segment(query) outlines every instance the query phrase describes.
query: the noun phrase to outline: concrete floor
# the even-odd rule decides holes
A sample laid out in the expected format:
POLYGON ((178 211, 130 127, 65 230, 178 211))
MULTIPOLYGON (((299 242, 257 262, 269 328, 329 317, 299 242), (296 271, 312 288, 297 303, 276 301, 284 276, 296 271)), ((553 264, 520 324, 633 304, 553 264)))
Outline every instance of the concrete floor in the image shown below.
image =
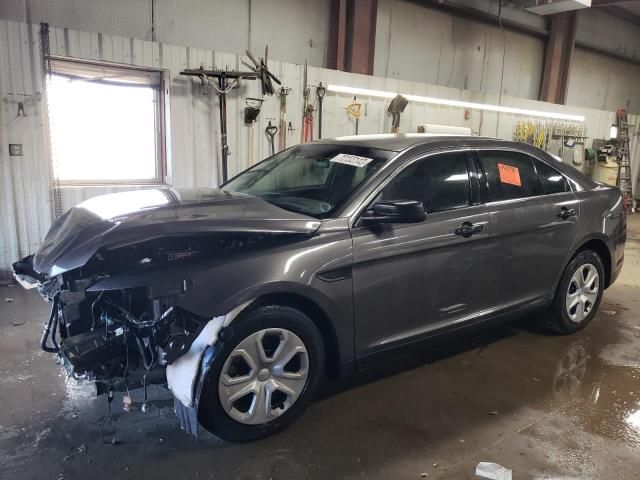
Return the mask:
POLYGON ((366 479, 473 478, 478 461, 493 461, 513 469, 515 479, 542 478, 638 479, 640 475, 640 317, 640 215, 630 219, 625 266, 617 283, 606 292, 598 315, 586 330, 573 336, 550 336, 530 327, 536 318, 525 318, 517 323, 461 337, 453 337, 390 361, 375 375, 361 375, 346 382, 328 384, 320 398, 292 428, 282 434, 260 442, 241 445, 223 443, 206 433, 196 440, 178 430, 169 397, 159 386, 150 390, 152 405, 145 414, 140 411, 141 391, 134 392, 134 411, 125 413, 119 396, 114 402, 114 415, 106 427, 107 441, 117 428, 117 445, 103 443, 99 429, 106 410, 106 398, 95 398, 90 386, 67 379, 50 355, 39 351, 37 343, 48 306, 33 293, 7 286, 0 290, 0 479, 158 479, 162 478, 269 479, 366 479))

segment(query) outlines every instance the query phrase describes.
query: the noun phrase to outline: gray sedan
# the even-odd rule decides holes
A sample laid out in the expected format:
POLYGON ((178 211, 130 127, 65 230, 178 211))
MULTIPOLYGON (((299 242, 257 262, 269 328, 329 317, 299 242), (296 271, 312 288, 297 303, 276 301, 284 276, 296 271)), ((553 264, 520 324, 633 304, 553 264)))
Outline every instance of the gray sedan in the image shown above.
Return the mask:
POLYGON ((244 171, 218 189, 151 189, 95 197, 75 207, 56 220, 39 251, 14 264, 15 277, 26 287, 36 287, 52 305, 41 347, 59 356, 72 375, 97 382, 100 394, 165 381, 175 397, 175 408, 185 430, 196 433, 199 424, 223 438, 233 441, 250 441, 278 432, 294 421, 310 403, 323 376, 340 376, 372 364, 373 359, 446 332, 509 319, 535 309, 547 309, 546 326, 565 335, 585 327, 593 318, 605 289, 615 281, 622 267, 626 227, 626 203, 618 188, 598 184, 541 150, 524 144, 490 138, 416 135, 379 135, 333 139, 292 147, 244 171))

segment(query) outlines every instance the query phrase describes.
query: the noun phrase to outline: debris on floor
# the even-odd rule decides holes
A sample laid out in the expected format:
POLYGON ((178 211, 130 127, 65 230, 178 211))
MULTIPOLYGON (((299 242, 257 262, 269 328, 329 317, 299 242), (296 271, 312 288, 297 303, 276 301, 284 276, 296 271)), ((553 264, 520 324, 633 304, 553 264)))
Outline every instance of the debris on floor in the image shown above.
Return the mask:
POLYGON ((19 326, 24 325, 25 321, 21 321, 17 320, 13 319, 15 320, 11 320, 11 322, 12 326, 16 327, 19 326))
POLYGON ((130 412, 132 407, 132 400, 130 396, 128 395, 124 395, 123 398, 122 403, 123 401, 123 411, 128 412, 130 412))
POLYGON ((9 297, 5 297, 5 302, 10 303, 14 301, 13 298, 9 297))
POLYGON ((496 410, 491 410, 493 411, 489 411, 488 414, 488 415, 492 415, 493 416, 498 415, 498 411, 496 410))
POLYGON ((615 316, 617 313, 617 311, 613 310, 600 310, 601 313, 608 316, 615 316))
POLYGON ((479 462, 477 466, 475 471, 475 475, 485 479, 498 480, 512 480, 512 470, 506 468, 499 464, 490 462, 479 462))

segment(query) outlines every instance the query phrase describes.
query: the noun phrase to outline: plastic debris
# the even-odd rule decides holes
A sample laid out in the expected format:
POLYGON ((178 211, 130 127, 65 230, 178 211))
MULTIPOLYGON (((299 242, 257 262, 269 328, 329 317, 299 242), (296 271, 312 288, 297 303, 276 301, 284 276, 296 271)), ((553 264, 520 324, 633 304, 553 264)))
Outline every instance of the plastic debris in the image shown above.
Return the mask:
POLYGON ((130 396, 129 395, 125 395, 124 397, 123 395, 123 411, 128 412, 132 411, 131 410, 132 404, 132 400, 130 396))
POLYGON ((477 466, 475 471, 475 475, 484 478, 492 480, 512 480, 512 470, 506 468, 499 464, 490 462, 479 462, 477 466))
POLYGON ((77 446, 77 451, 80 453, 86 453, 87 449, 87 448, 86 444, 81 444, 78 448, 77 446))
POLYGON ((10 303, 14 301, 14 299, 10 297, 6 297, 5 300, 5 302, 10 303))
POLYGON ((427 478, 429 476, 428 473, 424 472, 420 474, 420 477, 423 478, 427 478))
POLYGON ((433 468, 437 468, 439 464, 440 463, 436 462, 432 464, 433 468))
POLYGON ((11 320, 11 325, 15 327, 20 326, 25 324, 25 321, 21 321, 17 320, 13 319, 15 320, 11 320))
POLYGON ((493 410, 488 412, 489 415, 494 415, 492 416, 498 415, 498 411, 497 410, 493 410))

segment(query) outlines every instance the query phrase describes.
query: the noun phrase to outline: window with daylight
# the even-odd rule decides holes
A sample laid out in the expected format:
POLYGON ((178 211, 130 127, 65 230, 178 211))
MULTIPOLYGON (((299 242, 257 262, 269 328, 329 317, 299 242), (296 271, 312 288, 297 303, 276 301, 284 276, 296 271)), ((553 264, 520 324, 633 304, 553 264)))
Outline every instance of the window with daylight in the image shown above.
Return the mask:
POLYGON ((64 184, 105 184, 116 183, 145 184, 162 182, 164 169, 164 106, 162 72, 100 64, 54 60, 47 88, 54 177, 64 184))

